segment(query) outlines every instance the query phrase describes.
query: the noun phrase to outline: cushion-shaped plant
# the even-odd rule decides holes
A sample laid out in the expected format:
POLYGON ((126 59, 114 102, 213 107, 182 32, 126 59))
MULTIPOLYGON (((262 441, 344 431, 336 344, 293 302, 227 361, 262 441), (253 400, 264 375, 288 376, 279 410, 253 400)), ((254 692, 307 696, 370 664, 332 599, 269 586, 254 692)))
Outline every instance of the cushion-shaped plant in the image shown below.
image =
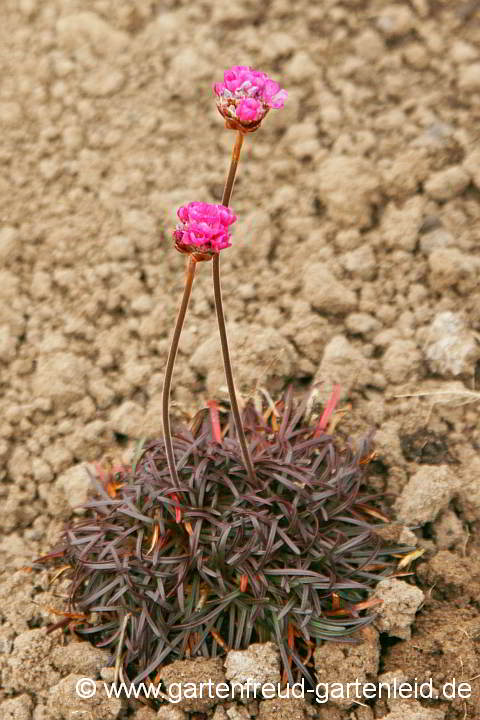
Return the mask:
POLYGON ((221 423, 216 409, 200 411, 191 426, 172 436, 179 483, 173 486, 168 468, 163 438, 147 442, 134 466, 120 470, 87 505, 88 516, 65 529, 62 543, 50 556, 70 565, 70 609, 85 613, 85 620, 75 630, 122 658, 123 675, 136 683, 155 673, 162 664, 185 657, 213 656, 230 648, 245 648, 250 642, 272 640, 279 644, 285 675, 291 681, 300 674, 312 681, 311 658, 316 642, 322 639, 343 639, 373 619, 368 591, 394 568, 392 553, 406 550, 388 546, 377 533, 379 514, 370 505, 377 497, 362 490, 371 453, 370 436, 363 439, 355 450, 348 444, 342 445, 324 429, 325 424, 305 422, 306 400, 295 406, 291 389, 279 403, 256 408, 250 403, 243 411, 242 419, 257 478, 253 484, 246 471, 231 416, 224 416, 221 423))

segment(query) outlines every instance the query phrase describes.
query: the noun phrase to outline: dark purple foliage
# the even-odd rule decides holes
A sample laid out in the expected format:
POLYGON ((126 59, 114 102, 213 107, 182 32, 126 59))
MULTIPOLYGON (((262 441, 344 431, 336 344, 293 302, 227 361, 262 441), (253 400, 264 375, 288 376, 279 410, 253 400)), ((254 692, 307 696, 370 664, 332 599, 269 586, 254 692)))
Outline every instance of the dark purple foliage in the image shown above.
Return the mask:
POLYGON ((130 612, 123 641, 123 673, 137 683, 169 661, 192 656, 214 656, 225 648, 243 648, 253 641, 277 641, 288 678, 293 680, 293 669, 312 680, 309 659, 317 639, 342 639, 373 619, 371 612, 355 607, 366 600, 371 588, 394 569, 391 552, 405 552, 405 548, 388 547, 375 530, 368 508, 375 496, 361 493, 372 440, 367 436, 354 452, 350 447, 339 449, 333 437, 324 433, 315 436, 315 426, 303 422, 305 403, 295 408, 290 390, 276 407, 279 414, 273 421, 249 404, 242 415, 258 481, 255 487, 249 482, 231 420, 221 444, 208 411, 201 411, 191 426, 174 435, 174 450, 181 484, 173 488, 167 466, 163 439, 148 441, 134 467, 116 474, 117 490, 112 498, 102 485, 96 497, 86 505, 89 517, 67 528, 54 556, 71 565, 70 610, 83 611, 89 618, 75 630, 116 654, 124 617, 130 612))

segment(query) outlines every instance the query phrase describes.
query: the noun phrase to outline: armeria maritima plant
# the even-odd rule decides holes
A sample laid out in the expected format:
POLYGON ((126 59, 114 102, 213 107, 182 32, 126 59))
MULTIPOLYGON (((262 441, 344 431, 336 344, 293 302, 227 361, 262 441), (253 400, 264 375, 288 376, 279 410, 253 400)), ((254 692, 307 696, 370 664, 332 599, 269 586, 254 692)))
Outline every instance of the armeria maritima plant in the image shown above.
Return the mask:
POLYGON ((75 613, 76 632, 111 651, 120 675, 134 682, 161 678, 161 665, 176 659, 198 656, 209 657, 232 648, 245 648, 249 643, 273 640, 279 645, 286 680, 301 675, 313 682, 312 654, 319 640, 344 640, 374 618, 369 592, 380 579, 393 572, 395 564, 392 554, 406 550, 386 545, 378 532, 381 514, 372 505, 378 498, 362 489, 371 452, 371 437, 362 440, 355 449, 346 443, 343 447, 327 429, 339 395, 335 390, 320 419, 312 423, 306 416, 307 401, 295 404, 291 388, 280 401, 247 404, 241 412, 236 397, 225 326, 220 283, 220 252, 231 245, 230 226, 237 220, 229 205, 244 135, 257 129, 269 110, 282 107, 287 93, 265 74, 237 65, 213 88, 226 126, 237 133, 221 205, 191 202, 178 209, 179 223, 173 233, 176 250, 187 255, 186 283, 167 362, 163 394, 163 438, 147 441, 131 468, 121 468, 99 486, 96 496, 85 506, 87 518, 66 527, 60 545, 41 560, 61 563, 60 574, 70 578, 69 607, 64 620, 51 628, 67 625, 75 613), (232 411, 221 415, 215 401, 195 416, 190 426, 171 431, 169 401, 175 359, 198 261, 212 261, 215 304, 232 411))
POLYGON ((120 470, 108 488, 100 486, 97 497, 87 504, 88 518, 66 528, 62 544, 53 552, 71 576, 69 609, 84 614, 75 631, 117 654, 119 639, 123 676, 134 682, 161 677, 161 665, 179 658, 216 655, 230 648, 245 648, 249 643, 272 640, 279 645, 286 677, 292 682, 299 673, 313 682, 311 656, 318 640, 341 640, 373 619, 368 591, 395 568, 392 554, 403 550, 386 544, 377 533, 372 518, 379 515, 372 506, 376 496, 361 491, 371 450, 369 437, 360 442, 357 449, 340 447, 321 425, 304 422, 305 403, 295 406, 290 389, 280 402, 257 409, 251 404, 244 409, 242 419, 257 473, 253 483, 243 464, 231 416, 220 422, 213 411, 200 411, 190 426, 175 434, 173 444, 179 484, 172 486, 163 439, 148 441, 133 468, 120 470))

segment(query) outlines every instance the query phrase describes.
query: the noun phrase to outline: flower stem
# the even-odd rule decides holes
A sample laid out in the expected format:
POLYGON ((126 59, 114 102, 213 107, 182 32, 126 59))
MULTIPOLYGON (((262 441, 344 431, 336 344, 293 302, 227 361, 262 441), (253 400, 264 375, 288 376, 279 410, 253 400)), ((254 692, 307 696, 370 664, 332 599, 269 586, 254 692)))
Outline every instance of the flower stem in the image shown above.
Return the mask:
POLYGON ((168 466, 172 482, 177 487, 179 482, 174 455, 170 423, 169 405, 172 376, 179 342, 189 302, 194 279, 197 262, 191 254, 187 265, 184 292, 180 308, 177 317, 166 366, 162 400, 162 411, 164 438, 168 466))
MULTIPOLYGON (((256 478, 241 419, 236 395, 228 343, 223 309, 220 276, 220 253, 216 253, 213 259, 212 270, 215 305, 222 349, 225 373, 233 416, 238 438, 249 479, 252 483, 256 483, 256 478)), ((233 187, 243 141, 243 136, 242 132, 237 132, 235 144, 233 149, 231 163, 222 198, 222 205, 228 208, 233 187)))
POLYGON ((236 136, 235 143, 233 148, 231 162, 223 193, 222 201, 222 205, 228 208, 232 192, 241 151, 244 137, 240 131, 237 131, 236 136))

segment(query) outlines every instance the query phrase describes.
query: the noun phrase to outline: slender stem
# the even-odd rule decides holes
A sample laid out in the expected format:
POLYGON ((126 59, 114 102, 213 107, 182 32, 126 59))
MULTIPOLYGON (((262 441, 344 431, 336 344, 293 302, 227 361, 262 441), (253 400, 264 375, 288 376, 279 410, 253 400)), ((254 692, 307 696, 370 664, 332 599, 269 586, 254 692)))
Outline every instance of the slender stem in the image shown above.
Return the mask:
MULTIPOLYGON (((241 420, 236 394, 231 363, 223 309, 220 276, 220 253, 216 253, 213 258, 212 270, 215 304, 224 363, 225 373, 233 416, 243 458, 247 471, 249 479, 252 483, 257 482, 241 420)), ((233 149, 231 163, 223 194, 222 204, 228 208, 230 200, 243 141, 243 133, 237 132, 235 144, 233 149)))
POLYGON ((241 151, 244 137, 240 131, 237 131, 235 143, 233 148, 231 162, 223 193, 222 202, 223 206, 228 207, 232 192, 241 151))
POLYGON ((180 338, 190 297, 194 279, 197 261, 190 255, 187 267, 183 297, 176 321, 166 366, 162 400, 162 410, 164 439, 168 466, 173 484, 178 486, 179 482, 173 449, 170 422, 169 405, 171 384, 174 366, 180 338))

